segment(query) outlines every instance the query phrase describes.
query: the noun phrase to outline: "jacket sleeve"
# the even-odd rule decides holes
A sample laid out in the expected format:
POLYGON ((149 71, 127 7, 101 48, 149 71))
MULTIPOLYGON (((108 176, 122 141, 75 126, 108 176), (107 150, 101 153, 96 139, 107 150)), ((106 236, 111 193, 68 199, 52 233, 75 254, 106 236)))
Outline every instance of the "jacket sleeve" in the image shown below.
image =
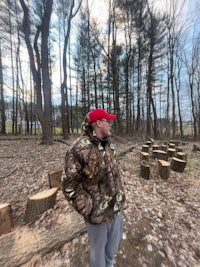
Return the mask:
POLYGON ((63 179, 62 184, 62 188, 64 195, 66 198, 72 205, 76 210, 79 213, 84 217, 89 215, 92 209, 92 199, 90 195, 84 190, 83 183, 84 176, 82 171, 84 167, 80 155, 77 157, 78 153, 74 154, 72 149, 66 153, 65 160, 65 176, 63 179))

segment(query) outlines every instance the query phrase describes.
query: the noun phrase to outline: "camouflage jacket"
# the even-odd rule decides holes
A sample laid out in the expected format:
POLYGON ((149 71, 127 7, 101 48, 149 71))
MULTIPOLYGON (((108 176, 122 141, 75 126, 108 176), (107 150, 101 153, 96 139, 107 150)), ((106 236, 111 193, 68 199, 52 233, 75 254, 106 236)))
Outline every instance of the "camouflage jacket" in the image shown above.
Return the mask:
POLYGON ((110 221, 119 213, 123 206, 125 201, 125 197, 121 179, 116 158, 114 145, 109 140, 103 147, 99 139, 91 140, 88 136, 83 136, 76 140, 72 147, 67 151, 65 159, 65 171, 66 177, 63 178, 62 185, 63 193, 67 199, 73 206, 84 218, 88 222, 96 224, 105 221, 110 221))

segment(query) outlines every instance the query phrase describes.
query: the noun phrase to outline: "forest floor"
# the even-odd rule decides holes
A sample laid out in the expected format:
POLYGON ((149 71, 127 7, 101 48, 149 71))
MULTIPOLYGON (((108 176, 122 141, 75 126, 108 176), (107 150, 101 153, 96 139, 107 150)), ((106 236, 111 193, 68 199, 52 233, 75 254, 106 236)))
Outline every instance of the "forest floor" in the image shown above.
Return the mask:
MULTIPOLYGON (((123 213, 125 226, 124 233, 115 261, 115 267, 172 267, 196 267, 200 265, 200 151, 192 152, 193 144, 199 146, 200 142, 188 142, 183 148, 187 155, 187 164, 183 174, 170 170, 170 176, 168 180, 163 180, 152 170, 149 181, 140 177, 140 152, 142 143, 138 144, 135 140, 115 138, 118 151, 123 151, 134 145, 133 150, 120 157, 119 164, 122 170, 122 174, 126 195, 126 206, 123 213)), ((0 203, 10 202, 12 208, 13 226, 11 231, 17 231, 24 223, 24 215, 27 197, 49 188, 48 173, 63 167, 65 153, 72 142, 73 137, 66 143, 55 141, 53 146, 40 145, 40 140, 36 138, 4 139, 0 137, 0 203)), ((49 267, 53 266, 60 267, 89 267, 89 250, 87 234, 84 232, 63 245, 47 252, 45 255, 37 254, 30 260, 22 265, 15 265, 23 267, 49 267)), ((59 214, 69 214, 72 210, 60 190, 57 195, 57 202, 53 209, 46 211, 31 227, 33 231, 38 227, 48 233, 48 227, 55 222, 59 214)))

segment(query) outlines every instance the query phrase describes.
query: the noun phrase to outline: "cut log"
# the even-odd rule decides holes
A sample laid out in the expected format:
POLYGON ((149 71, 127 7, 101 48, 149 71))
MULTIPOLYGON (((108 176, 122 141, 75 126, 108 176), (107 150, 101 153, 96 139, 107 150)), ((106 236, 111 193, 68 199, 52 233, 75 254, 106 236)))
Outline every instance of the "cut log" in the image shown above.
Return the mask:
POLYGON ((140 176, 143 178, 148 180, 149 179, 150 171, 150 167, 147 161, 143 160, 140 162, 140 176))
POLYGON ((168 160, 168 156, 167 152, 160 150, 153 150, 153 158, 161 159, 162 160, 166 160, 167 161, 168 160))
POLYGON ((167 145, 161 145, 160 148, 160 150, 167 152, 167 147, 168 149, 167 145))
POLYGON ((45 211, 49 209, 54 207, 56 201, 56 197, 58 189, 59 188, 52 188, 36 194, 32 196, 30 196, 27 200, 27 202, 25 214, 25 222, 28 223, 36 220, 38 217, 40 215, 45 211))
POLYGON ((8 233, 11 229, 12 224, 11 215, 11 208, 10 204, 6 203, 2 203, 4 204, 0 204, 0 235, 8 233))
POLYGON ((169 143, 168 147, 171 148, 175 148, 175 144, 173 143, 169 143))
POLYGON ((146 141, 146 146, 147 144, 150 148, 152 144, 151 141, 146 141))
POLYGON ((183 152, 183 148, 179 146, 176 147, 176 152, 183 152))
POLYGON ((168 153, 168 157, 174 157, 176 153, 176 150, 173 148, 168 148, 167 153, 168 153))
MULTIPOLYGON (((67 214, 60 213, 57 218, 47 230, 45 227, 40 228, 39 226, 34 228, 24 225, 9 233, 0 237, 0 266, 5 267, 17 267, 21 266, 31 260, 31 258, 38 254, 42 256, 55 249, 59 249, 62 245, 68 242, 86 231, 86 225, 82 217, 76 212, 74 211, 67 214)), ((25 266, 30 266, 28 264, 25 266)), ((36 266, 38 264, 32 266, 36 266)))
POLYGON ((160 146, 158 145, 153 145, 152 148, 154 150, 160 150, 160 146))
POLYGON ((140 155, 140 161, 144 160, 148 161, 149 159, 149 153, 145 152, 141 152, 140 155))
POLYGON ((162 179, 167 180, 169 178, 170 174, 170 163, 168 161, 162 160, 158 160, 158 165, 159 173, 162 179))
POLYGON ((142 145, 142 149, 141 150, 142 152, 146 152, 149 153, 149 146, 147 145, 142 145))
POLYGON ((186 165, 186 161, 184 160, 178 159, 180 158, 173 157, 171 161, 171 169, 177 172, 181 172, 181 173, 183 172, 186 165))
POLYGON ((169 144, 174 144, 175 146, 175 144, 174 140, 169 140, 169 144))
POLYGON ((60 189, 61 189, 61 182, 63 173, 63 169, 59 170, 58 170, 54 172, 48 173, 49 183, 50 188, 52 188, 56 187, 60 189))
POLYGON ((177 152, 177 156, 176 157, 182 160, 183 160, 187 161, 187 157, 186 153, 182 152, 177 152))
POLYGON ((174 144, 175 142, 175 146, 179 146, 181 143, 181 141, 175 140, 174 144))

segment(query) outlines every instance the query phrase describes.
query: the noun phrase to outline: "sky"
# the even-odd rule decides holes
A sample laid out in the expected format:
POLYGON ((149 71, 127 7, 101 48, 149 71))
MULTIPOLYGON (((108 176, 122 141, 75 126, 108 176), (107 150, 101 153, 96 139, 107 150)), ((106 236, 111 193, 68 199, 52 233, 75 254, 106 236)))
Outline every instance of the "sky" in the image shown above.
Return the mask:
MULTIPOLYGON (((108 0, 88 0, 90 8, 91 14, 91 19, 94 18, 94 19, 99 21, 100 22, 106 22, 108 17, 108 0)), ((199 0, 185 0, 185 5, 184 9, 182 10, 182 14, 181 19, 183 20, 187 19, 190 25, 193 24, 196 17, 198 13, 200 14, 199 0)), ((53 69, 53 78, 52 76, 53 82, 53 98, 54 100, 60 98, 60 82, 59 65, 57 65, 57 69, 53 69)), ((167 5, 173 1, 171 0, 150 0, 151 4, 154 4, 156 8, 162 12, 167 10, 167 5)), ((25 83, 29 84, 29 73, 26 73, 25 78, 25 83)), ((184 1, 184 0, 176 0, 178 4, 178 6, 181 6, 184 1)), ((10 91, 8 88, 6 94, 8 95, 12 95, 11 89, 10 91)), ((6 62, 7 66, 9 64, 10 60, 10 58, 8 58, 6 62)), ((26 60, 28 63, 28 58, 27 61, 24 57, 24 64, 26 64, 26 60)), ((28 68, 29 67, 25 67, 25 71, 27 72, 28 68)), ((83 0, 83 3, 86 3, 86 0, 83 0)), ((7 75, 11 77, 11 73, 9 74, 7 75)), ((24 55, 26 54, 24 51, 24 55)), ((72 23, 74 23, 73 20, 72 23)))

